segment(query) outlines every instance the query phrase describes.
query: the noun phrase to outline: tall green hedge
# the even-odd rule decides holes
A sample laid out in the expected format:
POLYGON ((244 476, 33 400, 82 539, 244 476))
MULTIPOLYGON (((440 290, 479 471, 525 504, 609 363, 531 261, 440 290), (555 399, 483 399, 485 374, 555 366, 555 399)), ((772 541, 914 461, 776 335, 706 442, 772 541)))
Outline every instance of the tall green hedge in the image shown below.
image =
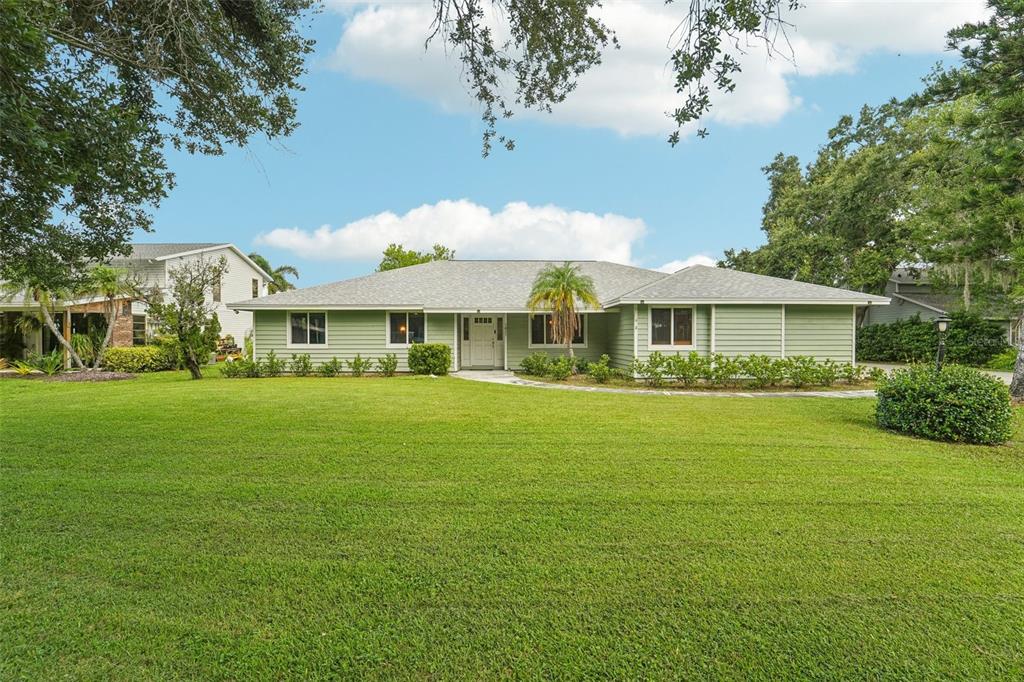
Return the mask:
POLYGON ((134 373, 160 371, 178 369, 178 359, 175 349, 168 345, 149 345, 145 346, 121 347, 108 347, 103 356, 103 365, 107 370, 134 373))
MULTIPOLYGON (((857 335, 857 356, 858 360, 889 362, 932 362, 935 358, 938 346, 938 334, 933 321, 922 320, 916 316, 886 324, 867 325, 859 329, 857 335)), ((972 313, 959 312, 951 315, 951 322, 946 337, 946 360, 951 363, 976 366, 983 366, 1008 348, 1005 330, 997 323, 972 313)))

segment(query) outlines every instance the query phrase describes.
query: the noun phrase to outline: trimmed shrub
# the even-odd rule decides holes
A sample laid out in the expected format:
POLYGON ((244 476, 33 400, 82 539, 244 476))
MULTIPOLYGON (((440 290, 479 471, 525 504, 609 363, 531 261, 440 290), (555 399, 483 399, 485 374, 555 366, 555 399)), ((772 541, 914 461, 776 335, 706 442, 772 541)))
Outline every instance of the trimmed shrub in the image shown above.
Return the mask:
POLYGON ((336 356, 329 361, 323 362, 318 369, 320 376, 329 378, 338 376, 342 370, 342 365, 336 356))
POLYGON ((819 374, 817 365, 813 357, 805 356, 793 356, 785 360, 786 373, 786 377, 790 383, 794 388, 801 388, 813 384, 818 380, 819 374))
POLYGON ((710 367, 710 379, 712 383, 720 386, 724 386, 736 383, 743 370, 739 358, 730 358, 716 352, 711 358, 710 367))
POLYGON ((1011 437, 1013 416, 1008 387, 997 379, 974 369, 953 365, 944 366, 941 372, 929 366, 918 365, 905 369, 897 370, 879 383, 876 411, 877 424, 882 428, 935 440, 982 444, 998 444, 1006 442, 1011 437))
POLYGON ((411 345, 408 352, 408 362, 410 371, 416 374, 444 375, 448 373, 451 363, 451 347, 446 344, 434 343, 424 343, 411 345))
POLYGON ((668 374, 678 382, 687 387, 692 387, 700 380, 708 376, 710 372, 710 359, 692 351, 687 355, 676 355, 668 356, 668 374))
POLYGON ((364 360, 358 352, 352 360, 345 360, 349 370, 354 377, 360 377, 372 369, 373 361, 368 358, 364 360))
MULTIPOLYGON (((885 324, 868 325, 859 329, 857 333, 857 354, 860 359, 887 362, 929 362, 935 359, 938 346, 938 335, 933 322, 914 317, 885 324)), ((946 361, 952 363, 983 366, 993 358, 1005 352, 1007 348, 1005 330, 997 323, 973 313, 956 312, 951 315, 951 322, 946 337, 946 361)))
POLYGON ((286 365, 285 361, 277 357, 275 351, 271 350, 263 361, 254 363, 261 373, 255 376, 278 377, 285 371, 286 365))
POLYGON ((103 366, 110 371, 136 373, 172 370, 178 368, 178 355, 175 347, 169 344, 123 347, 108 347, 103 356, 103 366))
POLYGON ((520 363, 522 368, 525 373, 535 376, 547 376, 550 362, 549 357, 543 353, 536 352, 524 358, 520 363))
POLYGON ((303 377, 310 375, 313 371, 313 366, 309 354, 301 354, 297 355, 293 354, 291 359, 290 368, 292 374, 296 376, 303 377))
POLYGON ((606 354, 602 354, 597 362, 589 362, 586 367, 586 372, 596 383, 606 383, 613 377, 613 368, 610 367, 610 357, 606 354))
POLYGON ((664 385, 666 376, 669 371, 669 358, 656 351, 651 353, 646 361, 635 359, 632 366, 634 374, 645 381, 649 386, 656 387, 660 387, 664 385))
POLYGON ((855 365, 848 363, 843 363, 840 368, 840 375, 845 382, 852 385, 861 383, 865 380, 866 371, 863 366, 855 365))
POLYGON ((739 359, 741 373, 750 378, 753 386, 757 388, 775 387, 786 378, 786 366, 784 360, 776 359, 766 355, 752 355, 747 357, 739 359))
POLYGON ((575 365, 574 357, 562 356, 551 361, 548 367, 548 376, 559 381, 567 379, 573 372, 575 365))
POLYGON ((840 367, 832 359, 828 359, 817 365, 817 372, 816 383, 826 387, 832 386, 838 379, 840 375, 840 367))
POLYGON ((249 362, 248 360, 240 359, 233 361, 223 363, 220 368, 221 376, 229 379, 246 377, 246 373, 244 365, 249 362))
POLYGON ((396 354, 387 354, 376 361, 380 374, 386 377, 392 377, 397 373, 398 361, 396 354))

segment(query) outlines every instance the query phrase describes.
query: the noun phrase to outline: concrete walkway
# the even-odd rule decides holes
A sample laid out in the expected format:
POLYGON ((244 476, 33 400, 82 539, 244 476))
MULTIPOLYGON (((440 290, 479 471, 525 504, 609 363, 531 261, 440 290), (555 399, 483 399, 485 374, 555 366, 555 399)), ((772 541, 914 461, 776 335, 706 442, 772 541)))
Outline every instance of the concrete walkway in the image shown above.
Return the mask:
POLYGON ((763 392, 689 391, 639 388, 635 389, 593 386, 582 386, 532 380, 517 376, 510 371, 496 370, 461 370, 451 375, 457 378, 488 383, 560 390, 639 395, 655 395, 719 397, 766 398, 867 398, 876 396, 874 390, 791 391, 763 392))
MULTIPOLYGON (((864 366, 881 368, 889 372, 893 370, 908 367, 904 364, 872 362, 867 361, 860 363, 864 366)), ((1012 379, 1012 372, 983 369, 979 370, 983 372, 999 379, 1009 386, 1012 379)))

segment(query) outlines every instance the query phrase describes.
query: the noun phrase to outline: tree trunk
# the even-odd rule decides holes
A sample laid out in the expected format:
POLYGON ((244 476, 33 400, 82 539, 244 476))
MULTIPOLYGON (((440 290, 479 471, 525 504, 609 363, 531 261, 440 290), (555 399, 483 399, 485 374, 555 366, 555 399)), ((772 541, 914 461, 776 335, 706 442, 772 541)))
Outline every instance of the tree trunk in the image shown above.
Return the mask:
POLYGON ((104 338, 101 344, 100 348, 96 349, 93 366, 94 369, 98 369, 100 365, 103 354, 109 345, 112 337, 114 326, 118 316, 115 301, 109 301, 106 315, 107 323, 107 327, 104 338))
POLYGON ((192 350, 189 349, 185 351, 184 356, 185 364, 190 373, 193 380, 198 380, 203 378, 200 366, 198 360, 196 359, 192 350))
POLYGON ((1018 340, 1018 351, 1011 382, 1010 391, 1012 396, 1019 400, 1024 400, 1024 313, 1020 317, 1022 326, 1021 333, 1018 340))
POLYGON ((44 318, 44 322, 54 336, 58 339, 61 344, 67 351, 77 367, 83 370, 87 369, 86 365, 81 359, 69 342, 65 339, 63 334, 57 330, 56 326, 45 304, 40 303, 40 308, 44 318))

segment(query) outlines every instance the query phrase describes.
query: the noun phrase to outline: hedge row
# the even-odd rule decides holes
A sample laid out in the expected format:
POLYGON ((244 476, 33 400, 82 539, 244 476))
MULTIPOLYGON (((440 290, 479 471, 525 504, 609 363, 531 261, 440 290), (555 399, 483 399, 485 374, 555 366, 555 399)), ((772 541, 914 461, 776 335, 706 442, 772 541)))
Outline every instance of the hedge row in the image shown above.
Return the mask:
MULTIPOLYGON (((884 324, 866 325, 857 331, 857 357, 862 360, 889 362, 926 363, 935 360, 938 347, 938 333, 933 322, 921 320, 919 316, 884 324)), ((951 322, 945 339, 946 351, 946 361, 955 364, 983 366, 1008 349, 1005 330, 998 323, 984 319, 975 314, 959 312, 951 315, 951 322)))
MULTIPOLYGON (((315 367, 308 354, 293 354, 290 360, 279 358, 274 351, 270 351, 265 358, 253 360, 241 359, 226 363, 221 367, 221 375, 226 378, 245 378, 276 377, 288 373, 294 376, 316 375, 326 377, 333 377, 345 373, 358 376, 374 371, 384 376, 393 376, 397 372, 398 360, 396 354, 387 354, 379 359, 364 358, 359 354, 343 362, 335 357, 315 367)), ((442 375, 447 374, 451 360, 451 348, 444 344, 415 344, 409 348, 408 364, 412 373, 442 375)))
POLYGON ((172 370, 180 368, 180 355, 172 344, 164 345, 154 345, 123 347, 108 347, 105 351, 103 357, 103 366, 110 371, 137 373, 172 370))

